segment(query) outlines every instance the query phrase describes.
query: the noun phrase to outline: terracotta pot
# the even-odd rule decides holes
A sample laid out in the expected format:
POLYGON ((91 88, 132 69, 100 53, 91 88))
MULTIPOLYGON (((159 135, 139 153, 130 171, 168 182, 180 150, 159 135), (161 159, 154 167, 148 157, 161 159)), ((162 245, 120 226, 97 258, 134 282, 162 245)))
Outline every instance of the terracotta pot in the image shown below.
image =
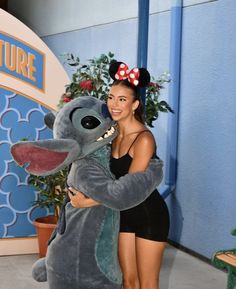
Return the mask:
POLYGON ((53 231, 56 226, 57 220, 56 216, 50 215, 48 216, 42 217, 35 219, 36 220, 32 223, 35 225, 37 234, 38 235, 39 255, 40 258, 45 256, 47 251, 48 241, 53 231))

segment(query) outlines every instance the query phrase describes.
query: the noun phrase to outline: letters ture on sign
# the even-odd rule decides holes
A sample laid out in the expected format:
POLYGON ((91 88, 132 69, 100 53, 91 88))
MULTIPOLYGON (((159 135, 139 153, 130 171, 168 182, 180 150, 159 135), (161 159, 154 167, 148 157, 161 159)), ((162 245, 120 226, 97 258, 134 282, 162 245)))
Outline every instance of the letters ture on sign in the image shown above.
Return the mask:
POLYGON ((44 91, 44 71, 45 55, 37 50, 37 49, 11 36, 6 34, 7 33, 0 32, 0 71, 14 77, 26 82, 31 85, 40 90, 44 91))

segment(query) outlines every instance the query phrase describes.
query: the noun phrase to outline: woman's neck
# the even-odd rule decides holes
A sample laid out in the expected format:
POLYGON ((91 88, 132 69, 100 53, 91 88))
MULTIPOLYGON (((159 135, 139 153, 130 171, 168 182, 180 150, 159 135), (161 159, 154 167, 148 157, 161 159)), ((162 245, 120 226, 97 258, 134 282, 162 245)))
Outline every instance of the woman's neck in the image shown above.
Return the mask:
POLYGON ((138 121, 135 119, 131 119, 133 120, 123 121, 125 120, 119 121, 118 122, 119 132, 119 136, 121 137, 125 137, 125 136, 130 134, 136 132, 142 128, 143 124, 142 124, 138 121))

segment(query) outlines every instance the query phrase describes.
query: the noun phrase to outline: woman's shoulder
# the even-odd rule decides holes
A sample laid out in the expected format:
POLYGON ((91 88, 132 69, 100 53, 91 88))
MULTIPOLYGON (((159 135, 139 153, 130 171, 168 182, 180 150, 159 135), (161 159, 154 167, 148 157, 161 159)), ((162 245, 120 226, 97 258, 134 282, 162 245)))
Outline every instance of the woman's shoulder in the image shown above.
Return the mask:
POLYGON ((131 157, 139 162, 142 162, 146 160, 148 161, 155 153, 156 149, 156 146, 155 139, 151 131, 147 129, 143 130, 138 133, 136 138, 131 147, 130 153, 131 157))
POLYGON ((143 141, 147 140, 145 141, 155 141, 155 139, 152 133, 148 128, 144 127, 142 130, 141 129, 139 133, 138 131, 137 138, 138 139, 143 141))
POLYGON ((142 149, 146 150, 148 148, 152 149, 156 144, 155 139, 152 133, 149 129, 146 128, 144 129, 138 133, 136 139, 134 143, 134 149, 142 149))

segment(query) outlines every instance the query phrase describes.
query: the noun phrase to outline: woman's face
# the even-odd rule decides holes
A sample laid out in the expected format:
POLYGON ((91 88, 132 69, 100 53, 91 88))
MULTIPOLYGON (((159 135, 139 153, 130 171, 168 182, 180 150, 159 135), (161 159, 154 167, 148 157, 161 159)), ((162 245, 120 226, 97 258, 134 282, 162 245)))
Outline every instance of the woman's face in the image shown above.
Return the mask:
POLYGON ((117 121, 122 120, 128 117, 133 117, 134 113, 133 115, 134 110, 138 107, 139 103, 138 99, 134 101, 134 97, 132 89, 129 88, 123 85, 115 85, 113 86, 112 86, 109 92, 107 102, 108 109, 113 119, 113 120, 117 121))

